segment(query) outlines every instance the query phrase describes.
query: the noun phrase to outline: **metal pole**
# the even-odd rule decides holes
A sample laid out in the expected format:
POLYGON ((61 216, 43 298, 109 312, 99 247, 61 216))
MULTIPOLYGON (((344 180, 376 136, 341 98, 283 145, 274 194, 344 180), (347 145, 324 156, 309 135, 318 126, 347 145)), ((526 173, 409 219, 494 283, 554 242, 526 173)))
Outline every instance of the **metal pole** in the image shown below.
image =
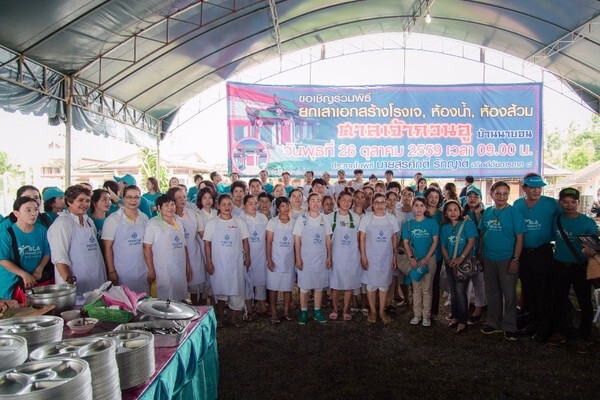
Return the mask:
MULTIPOLYGON (((155 169, 156 167, 155 175, 160 184, 160 151, 161 133, 162 131, 160 127, 157 135, 156 142, 156 162, 155 169)), ((159 125, 163 125, 161 121, 159 121, 159 125)))
POLYGON ((72 111, 71 106, 72 108, 73 81, 73 77, 69 76, 67 80, 65 80, 67 86, 66 95, 66 110, 65 133, 65 188, 71 186, 71 139, 72 111))

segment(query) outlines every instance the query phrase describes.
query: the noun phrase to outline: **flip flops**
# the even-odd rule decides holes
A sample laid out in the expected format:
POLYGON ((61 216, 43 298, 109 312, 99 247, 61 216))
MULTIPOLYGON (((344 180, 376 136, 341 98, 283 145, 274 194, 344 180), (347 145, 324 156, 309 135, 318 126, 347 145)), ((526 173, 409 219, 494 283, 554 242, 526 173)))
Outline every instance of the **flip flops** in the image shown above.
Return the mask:
POLYGON ((367 322, 370 324, 375 324, 377 321, 377 317, 374 315, 368 315, 367 318, 367 322))
POLYGON ((344 313, 343 316, 342 315, 344 321, 351 321, 353 317, 352 316, 351 314, 344 313))
POLYGON ((333 312, 329 314, 329 319, 334 321, 339 319, 339 314, 335 312, 333 312))

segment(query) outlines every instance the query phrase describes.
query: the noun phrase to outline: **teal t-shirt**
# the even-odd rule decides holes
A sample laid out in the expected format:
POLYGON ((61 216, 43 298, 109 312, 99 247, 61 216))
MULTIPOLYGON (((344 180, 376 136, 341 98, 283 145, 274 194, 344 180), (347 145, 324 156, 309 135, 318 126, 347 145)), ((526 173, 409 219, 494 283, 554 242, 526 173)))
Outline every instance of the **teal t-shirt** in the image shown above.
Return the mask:
POLYGON ((195 186, 193 186, 188 189, 187 198, 187 202, 195 204, 196 202, 196 201, 198 193, 198 188, 195 186))
MULTIPOLYGON (((577 238, 577 235, 591 234, 596 235, 598 234, 598 228, 594 220, 580 213, 576 218, 567 218, 562 215, 559 216, 562 227, 577 253, 580 254, 582 259, 587 261, 587 257, 582 254, 582 247, 580 242, 577 238)), ((559 230, 556 221, 554 227, 554 239, 556 242, 555 254, 554 255, 555 260, 566 263, 581 263, 570 250, 559 230)))
MULTIPOLYGON (((120 207, 119 206, 118 204, 115 204, 111 202, 111 207, 110 205, 109 209, 107 213, 107 216, 118 211, 120 207)), ((88 214, 89 216, 89 211, 88 214)))
POLYGON ((270 194, 272 193, 274 188, 272 184, 268 183, 264 185, 263 184, 263 189, 266 193, 270 194))
MULTIPOLYGON (((442 225, 440 231, 440 246, 443 246, 446 250, 451 259, 453 258, 458 232, 463 221, 459 221, 457 225, 453 226, 449 223, 442 225)), ((464 226, 458 239, 458 246, 457 257, 461 255, 467 243, 468 239, 474 238, 478 238, 478 232, 474 223, 470 220, 464 220, 464 226)), ((473 254, 475 248, 474 246, 469 254, 473 254)))
MULTIPOLYGON (((154 195, 148 192, 142 195, 142 196, 147 202, 151 210, 153 208, 151 207, 156 207, 156 200, 162 193, 157 191, 154 195)), ((157 215, 157 211, 151 211, 151 216, 155 216, 157 215)))
MULTIPOLYGON (((476 219, 475 213, 471 211, 468 211, 465 217, 467 217, 471 220, 476 228, 477 229, 478 229, 478 223, 476 219)), ((478 252, 479 246, 479 231, 477 231, 478 233, 478 235, 476 237, 474 247, 474 251, 472 251, 476 254, 478 252)))
POLYGON ((284 188, 286 193, 286 196, 289 196, 290 192, 294 189, 295 189, 295 186, 291 185, 289 186, 288 186, 284 188))
POLYGON ((229 190, 230 186, 224 186, 223 184, 219 183, 218 183, 216 187, 217 191, 217 196, 218 196, 225 193, 229 193, 229 190))
POLYGON ((96 228, 98 241, 101 245, 101 240, 103 225, 107 217, 103 218, 97 219, 91 215, 89 213, 88 215, 92 220, 93 221, 96 228))
MULTIPOLYGON (((10 213, 9 216, 4 217, 0 222, 0 231, 4 231, 7 228, 13 224, 13 223, 10 219, 10 213)), ((41 219, 39 215, 35 222, 35 224, 45 228, 47 228, 45 223, 41 219)), ((14 217, 15 219, 16 221, 16 217, 14 217)))
POLYGON ((509 205, 499 211, 492 207, 485 209, 479 225, 479 229, 483 234, 483 256, 490 261, 500 261, 507 260, 513 257, 516 239, 516 235, 525 233, 526 229, 524 220, 522 214, 514 207, 509 205))
POLYGON ((423 197, 425 196, 425 192, 423 192, 415 191, 415 197, 423 197))
POLYGON ((148 202, 145 198, 142 197, 138 206, 138 210, 139 210, 145 214, 148 218, 151 218, 152 216, 152 212, 150 206, 148 202))
MULTIPOLYGON (((19 251, 21 268, 31 274, 38 266, 43 256, 50 255, 50 249, 47 238, 47 229, 41 225, 35 224, 32 232, 26 233, 21 230, 15 223, 11 225, 14 231, 19 251)), ((18 276, 8 271, 2 266, 0 266, 0 298, 11 299, 14 288, 18 281, 18 276)), ((12 249, 12 239, 7 229, 0 230, 0 260, 9 260, 14 261, 14 255, 12 249)))
POLYGON ((426 218, 419 222, 415 220, 408 221, 403 224, 402 231, 402 239, 408 239, 414 251, 414 256, 419 260, 425 257, 429 251, 434 237, 439 235, 439 226, 433 218, 426 218))
MULTIPOLYGON (((437 222, 438 226, 441 226, 443 213, 442 212, 442 211, 438 209, 436 213, 430 216, 437 222)), ((443 258, 443 256, 441 250, 441 245, 439 241, 438 240, 438 245, 435 252, 436 261, 439 263, 443 258)))
POLYGON ((560 207, 555 199, 545 196, 541 196, 537 203, 531 208, 527 207, 524 197, 516 200, 513 206, 520 211, 524 218, 526 229, 524 237, 524 248, 535 248, 545 244, 550 243, 553 239, 553 225, 556 217, 561 211, 560 207))

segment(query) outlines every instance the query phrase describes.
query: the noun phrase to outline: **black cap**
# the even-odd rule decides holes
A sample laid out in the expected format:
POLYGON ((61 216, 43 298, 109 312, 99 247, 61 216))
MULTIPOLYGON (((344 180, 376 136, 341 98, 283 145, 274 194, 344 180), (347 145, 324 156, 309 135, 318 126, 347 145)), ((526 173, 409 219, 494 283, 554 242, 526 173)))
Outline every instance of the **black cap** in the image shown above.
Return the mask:
POLYGON ((580 197, 580 193, 577 189, 569 187, 569 188, 562 189, 559 193, 559 200, 561 200, 565 198, 566 197, 571 197, 575 199, 575 200, 579 200, 580 197))

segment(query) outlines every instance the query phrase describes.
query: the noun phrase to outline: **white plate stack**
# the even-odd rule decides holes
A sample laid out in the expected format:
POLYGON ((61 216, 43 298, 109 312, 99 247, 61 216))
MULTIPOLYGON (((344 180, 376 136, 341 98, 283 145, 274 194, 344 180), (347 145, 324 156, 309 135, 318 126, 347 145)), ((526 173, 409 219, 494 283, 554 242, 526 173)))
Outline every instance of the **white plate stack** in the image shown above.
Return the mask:
POLYGON ((0 334, 0 371, 11 368, 23 364, 27 359, 28 352, 26 339, 16 335, 0 334))
POLYGON ((28 362, 12 369, 0 373, 0 399, 13 400, 45 400, 50 399, 93 400, 90 368, 86 361, 78 359, 58 358, 48 360, 28 362))
POLYGON ((31 351, 44 344, 54 343, 62 339, 63 327, 64 322, 62 318, 55 316, 42 315, 40 316, 32 316, 14 317, 0 321, 0 334, 11 334, 21 336, 27 340, 28 351, 31 351))
POLYGON ((117 354, 116 358, 118 364, 121 389, 123 390, 137 386, 143 383, 154 374, 155 370, 154 335, 149 332, 130 330, 118 330, 110 332, 102 333, 94 336, 108 338, 116 342, 117 354))
POLYGON ((107 338, 97 337, 83 337, 85 338, 67 339, 53 344, 42 346, 30 353, 30 360, 40 360, 51 359, 55 357, 62 357, 79 358, 88 362, 91 371, 93 395, 94 400, 116 400, 121 399, 121 390, 119 382, 119 373, 116 358, 116 342, 107 338))

